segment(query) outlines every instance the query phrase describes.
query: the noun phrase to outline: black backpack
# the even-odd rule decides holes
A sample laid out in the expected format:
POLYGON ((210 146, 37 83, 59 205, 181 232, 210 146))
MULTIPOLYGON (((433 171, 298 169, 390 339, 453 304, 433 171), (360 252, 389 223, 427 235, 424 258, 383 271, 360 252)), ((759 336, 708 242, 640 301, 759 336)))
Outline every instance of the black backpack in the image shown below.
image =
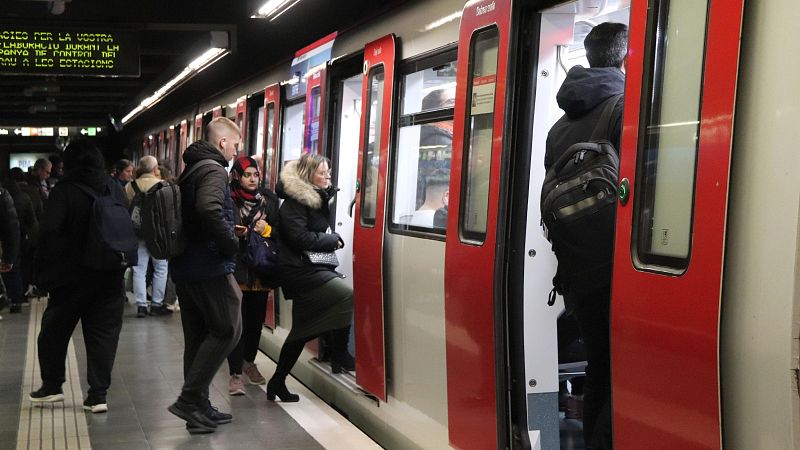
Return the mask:
POLYGON ((182 221, 182 209, 181 192, 179 183, 200 167, 210 164, 218 164, 212 160, 202 160, 195 164, 181 175, 177 183, 173 184, 161 181, 142 194, 141 207, 141 231, 142 237, 151 256, 157 259, 171 259, 181 254, 186 246, 186 239, 183 232, 182 221))
POLYGON ((141 237, 142 216, 141 218, 142 210, 142 205, 145 194, 135 181, 131 181, 131 186, 135 194, 130 203, 129 211, 134 230, 137 236, 141 237))
MULTIPOLYGON (((563 294, 565 287, 577 281, 582 289, 598 288, 610 282, 614 240, 617 191, 619 172, 619 156, 617 150, 606 137, 610 135, 611 120, 615 107, 623 95, 619 94, 606 100, 602 113, 588 142, 582 142, 571 145, 550 168, 546 173, 541 193, 540 207, 542 224, 558 258, 558 271, 554 282, 555 290, 563 294)), ((551 293, 550 302, 556 298, 551 293)))
POLYGON ((82 257, 84 265, 94 270, 101 271, 123 270, 128 267, 136 265, 138 258, 138 240, 134 231, 127 205, 113 194, 113 181, 109 180, 107 186, 107 192, 99 196, 96 191, 83 183, 73 182, 73 184, 93 199, 90 215, 86 241, 82 257))

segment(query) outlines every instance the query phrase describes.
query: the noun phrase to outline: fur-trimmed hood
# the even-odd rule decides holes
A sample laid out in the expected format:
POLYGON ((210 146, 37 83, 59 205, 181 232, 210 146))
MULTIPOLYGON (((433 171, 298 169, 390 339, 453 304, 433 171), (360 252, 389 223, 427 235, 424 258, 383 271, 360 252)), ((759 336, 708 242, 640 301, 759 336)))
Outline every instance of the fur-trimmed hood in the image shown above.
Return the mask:
POLYGON ((303 205, 315 210, 318 210, 334 196, 336 189, 332 186, 327 190, 323 191, 302 178, 297 171, 297 161, 290 161, 282 170, 280 176, 280 181, 275 189, 278 196, 282 198, 291 198, 303 205))

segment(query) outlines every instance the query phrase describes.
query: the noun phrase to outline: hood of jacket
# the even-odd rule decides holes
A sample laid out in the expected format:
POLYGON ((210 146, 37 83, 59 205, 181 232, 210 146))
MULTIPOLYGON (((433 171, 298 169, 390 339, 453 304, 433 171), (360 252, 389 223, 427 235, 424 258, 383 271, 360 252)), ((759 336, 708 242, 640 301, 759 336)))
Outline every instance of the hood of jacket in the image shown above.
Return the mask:
POLYGON ((611 67, 595 68, 585 68, 581 66, 576 66, 569 70, 565 80, 556 95, 557 103, 570 119, 575 119, 581 117, 610 97, 624 92, 625 75, 620 69, 611 67))
POLYGON ((104 170, 92 167, 81 167, 77 168, 74 168, 64 175, 64 181, 69 181, 78 182, 87 185, 97 192, 105 192, 111 178, 104 170))
POLYGON ((222 153, 210 143, 201 140, 191 144, 184 153, 183 158, 184 162, 187 166, 205 159, 211 159, 219 163, 224 167, 228 167, 228 161, 226 161, 222 153))
POLYGON ((332 185, 326 190, 320 189, 302 178, 297 171, 297 161, 290 161, 282 170, 280 176, 280 181, 276 188, 277 195, 282 198, 291 198, 303 205, 316 210, 321 208, 326 203, 334 196, 336 189, 332 185))

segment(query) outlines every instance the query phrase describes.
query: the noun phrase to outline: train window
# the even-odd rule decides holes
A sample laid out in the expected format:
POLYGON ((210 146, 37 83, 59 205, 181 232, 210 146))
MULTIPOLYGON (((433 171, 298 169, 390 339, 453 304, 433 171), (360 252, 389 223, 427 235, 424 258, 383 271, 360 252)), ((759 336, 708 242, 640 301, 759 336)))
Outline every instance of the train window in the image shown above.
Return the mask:
POLYGON ((457 62, 453 61, 446 64, 418 71, 404 76, 403 81, 403 88, 402 115, 407 115, 440 109, 453 108, 455 99, 456 77, 457 62))
POLYGON ((311 95, 311 108, 307 120, 309 124, 306 131, 305 141, 304 144, 310 153, 319 153, 319 141, 321 105, 321 91, 319 86, 312 88, 311 95))
POLYGON ((468 86, 467 98, 469 102, 466 109, 467 116, 464 140, 463 174, 461 190, 460 239, 465 242, 481 244, 485 241, 487 226, 492 138, 494 119, 494 113, 499 37, 497 26, 474 34, 471 41, 469 71, 471 82, 468 86))
POLYGON ((649 100, 643 109, 644 128, 639 145, 639 163, 637 179, 640 194, 635 205, 635 244, 637 265, 641 268, 654 267, 667 272, 680 273, 688 267, 690 254, 697 153, 699 138, 703 69, 704 65, 708 1, 688 2, 673 2, 662 0, 657 2, 651 20, 655 22, 650 42, 649 100))
POLYGON ((299 159, 302 153, 305 109, 305 102, 301 102, 286 107, 284 113, 284 119, 281 148, 284 163, 299 159))
POLYGON ((274 133, 275 103, 268 103, 266 110, 266 142, 264 158, 264 167, 263 182, 265 186, 271 186, 272 179, 273 163, 275 150, 274 145, 274 133))
POLYGON ((453 110, 455 95, 456 67, 454 51, 433 56, 414 64, 405 64, 407 70, 415 70, 403 77, 401 88, 402 115, 399 120, 396 149, 393 163, 391 231, 432 233, 441 236, 446 233, 449 195, 450 167, 452 151, 453 110), (442 57, 450 58, 441 62, 442 57))
POLYGON ((369 73, 368 82, 369 87, 367 101, 368 108, 366 122, 368 126, 365 132, 363 154, 363 171, 362 175, 360 220, 362 225, 371 226, 375 225, 380 154, 383 102, 384 80, 385 76, 383 64, 372 68, 369 73))

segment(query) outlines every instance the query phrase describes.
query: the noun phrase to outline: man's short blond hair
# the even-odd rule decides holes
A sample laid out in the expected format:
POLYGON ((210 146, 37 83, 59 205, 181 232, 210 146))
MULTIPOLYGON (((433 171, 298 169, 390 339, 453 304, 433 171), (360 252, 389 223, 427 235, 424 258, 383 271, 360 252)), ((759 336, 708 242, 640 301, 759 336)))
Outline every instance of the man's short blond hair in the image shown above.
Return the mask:
POLYGON ((232 121, 225 117, 217 117, 210 122, 206 131, 206 141, 217 144, 216 143, 219 139, 228 135, 232 135, 241 138, 241 129, 232 121))

